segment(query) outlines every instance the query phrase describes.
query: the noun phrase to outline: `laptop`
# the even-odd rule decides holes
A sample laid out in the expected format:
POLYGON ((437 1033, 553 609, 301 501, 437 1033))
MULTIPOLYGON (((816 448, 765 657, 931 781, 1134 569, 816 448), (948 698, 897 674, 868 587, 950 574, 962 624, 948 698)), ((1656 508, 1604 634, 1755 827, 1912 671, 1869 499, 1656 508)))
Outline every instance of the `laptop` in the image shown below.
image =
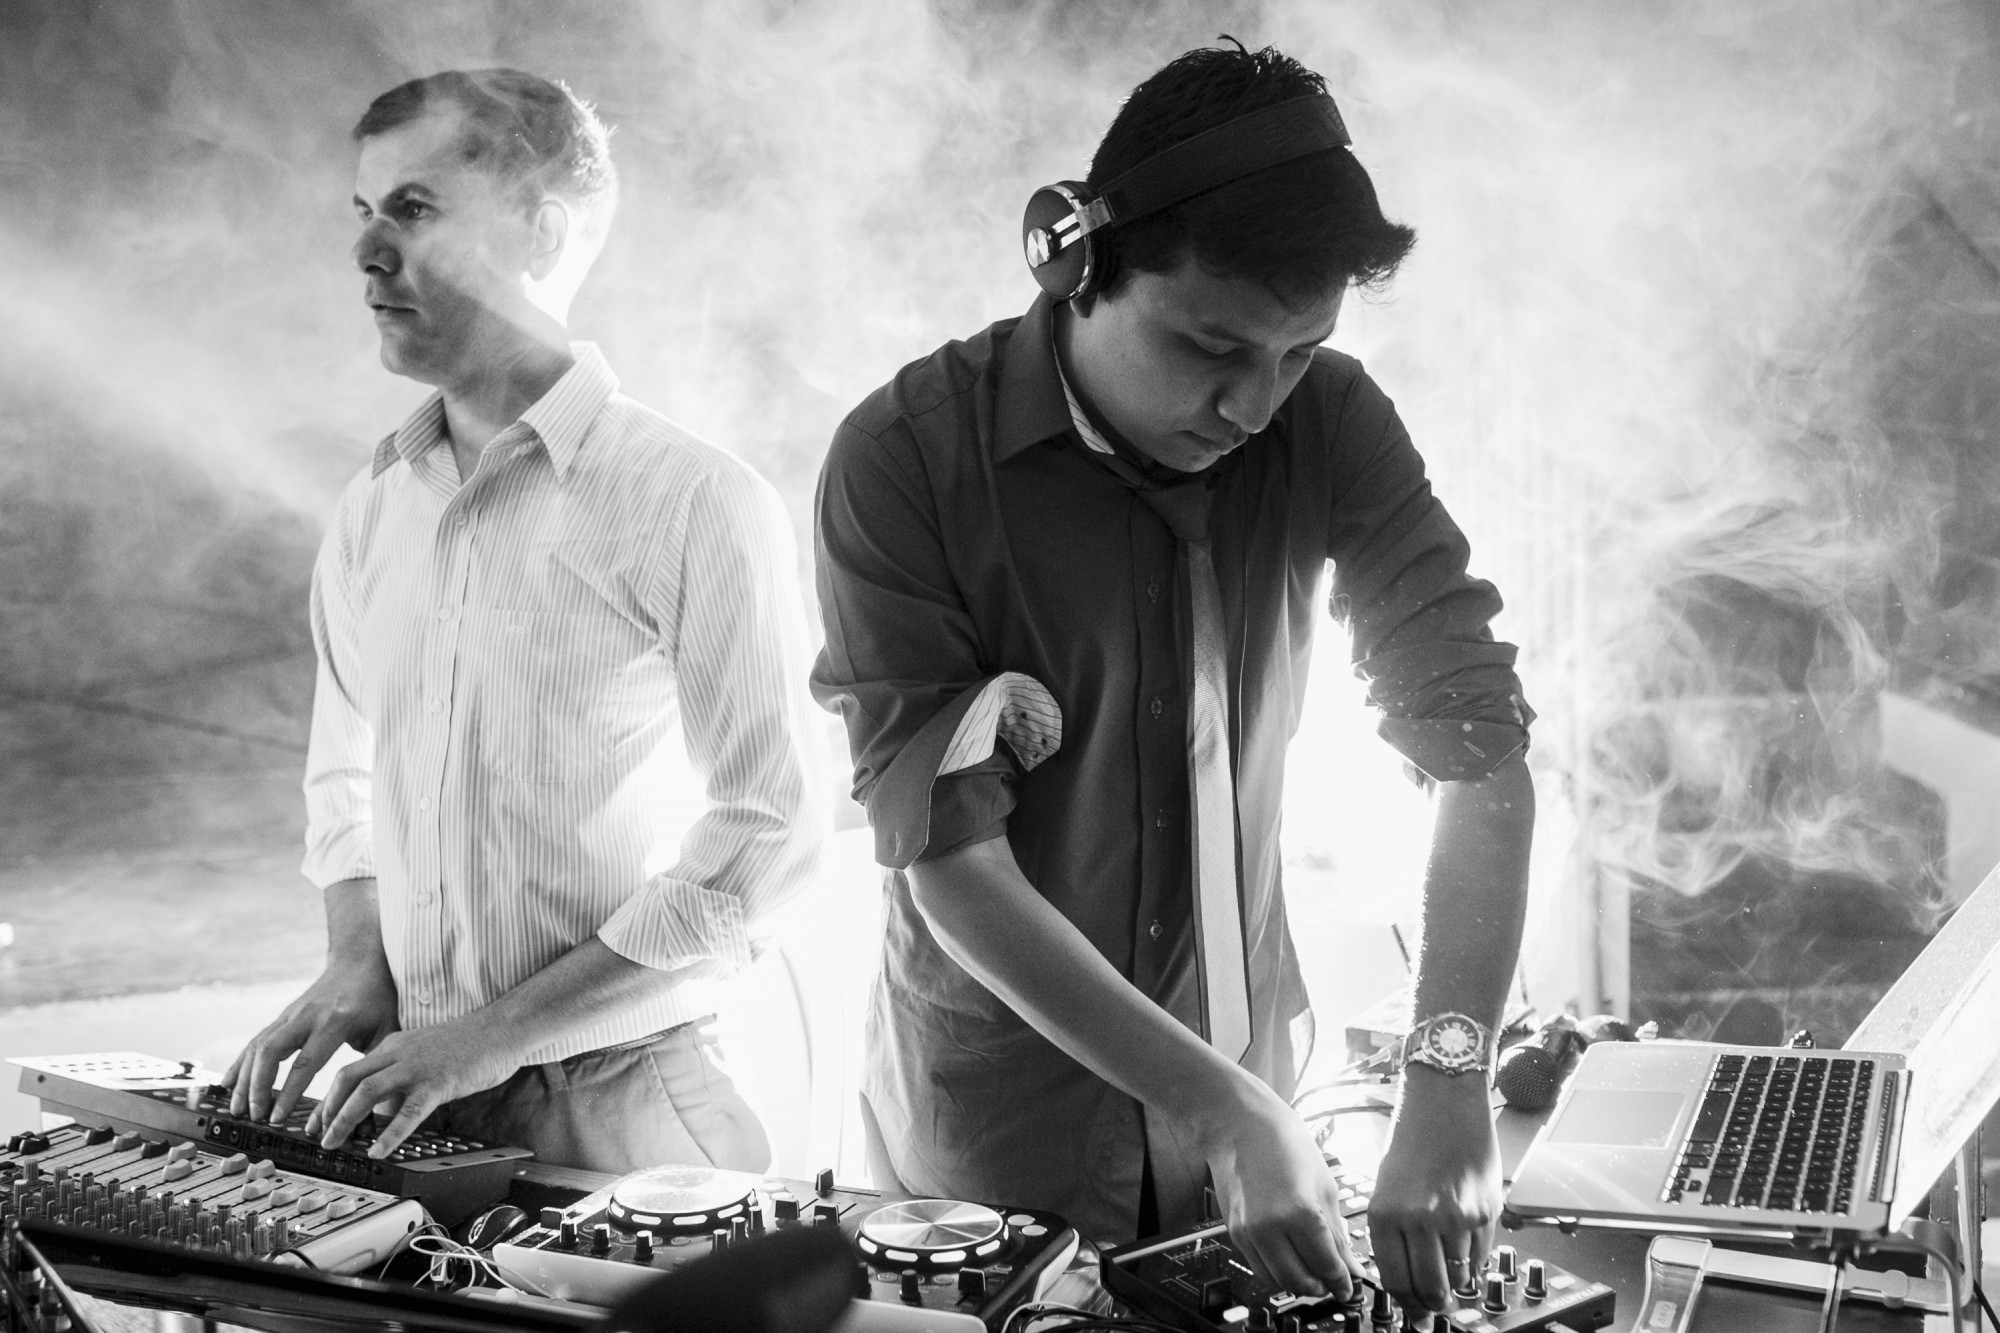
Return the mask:
POLYGON ((1838 1051, 1669 1042, 1595 1043, 1584 1052, 1551 1114, 1520 1163, 1506 1197, 1506 1211, 1521 1219, 1571 1219, 1643 1224, 1653 1230, 1887 1234, 1906 1221, 2000 1097, 2000 868, 1996 868, 1962 905, 1838 1051))

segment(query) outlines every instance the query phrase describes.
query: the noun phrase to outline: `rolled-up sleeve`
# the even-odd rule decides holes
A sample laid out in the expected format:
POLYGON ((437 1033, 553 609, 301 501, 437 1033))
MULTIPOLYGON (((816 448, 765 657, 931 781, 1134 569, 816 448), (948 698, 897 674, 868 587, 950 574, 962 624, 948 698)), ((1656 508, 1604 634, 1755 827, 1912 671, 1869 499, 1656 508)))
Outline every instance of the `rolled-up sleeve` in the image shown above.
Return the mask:
POLYGON ((1494 640, 1489 624, 1502 606, 1493 584, 1468 574, 1469 544, 1429 485, 1421 459, 1387 396, 1364 373, 1355 377, 1340 408, 1341 476, 1336 477, 1328 554, 1336 566, 1330 608, 1352 635, 1354 665, 1381 714, 1378 732, 1426 777, 1439 782, 1483 777, 1526 747, 1533 714, 1522 696, 1514 645, 1494 640))
POLYGON ((837 432, 817 489, 815 524, 818 593, 826 640, 812 676, 813 694, 844 721, 854 762, 853 796, 868 809, 879 864, 898 869, 1002 832, 1015 803, 1013 783, 1060 745, 1061 710, 1041 682, 982 663, 971 618, 952 578, 936 508, 906 439, 874 436, 849 422, 837 432))
POLYGON ((722 974, 751 962, 772 911, 806 887, 817 872, 825 838, 822 725, 805 688, 807 643, 790 521, 775 491, 745 468, 727 468, 709 474, 690 496, 683 558, 648 594, 648 604, 660 607, 679 692, 688 756, 704 780, 707 807, 683 839, 676 864, 652 879, 605 922, 597 934, 616 953, 651 967, 671 970, 701 963, 722 974))
POLYGON ((348 578, 346 505, 321 543, 311 581, 309 615, 317 662, 316 680, 304 781, 307 821, 302 872, 309 881, 323 889, 338 882, 375 876, 372 810, 374 732, 360 705, 359 635, 348 578))

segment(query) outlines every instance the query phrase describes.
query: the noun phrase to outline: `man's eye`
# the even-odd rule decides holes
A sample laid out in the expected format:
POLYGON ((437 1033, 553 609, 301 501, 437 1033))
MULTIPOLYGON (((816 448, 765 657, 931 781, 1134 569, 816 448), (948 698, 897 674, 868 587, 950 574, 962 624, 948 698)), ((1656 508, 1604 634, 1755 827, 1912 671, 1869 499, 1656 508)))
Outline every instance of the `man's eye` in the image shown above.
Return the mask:
POLYGON ((1228 347, 1214 345, 1198 340, 1191 340, 1191 344, 1200 354, 1213 359, 1220 359, 1232 355, 1233 349, 1228 347))
POLYGON ((400 211, 402 217, 408 220, 416 220, 433 214, 435 210, 429 205, 420 201, 413 201, 404 202, 400 211))

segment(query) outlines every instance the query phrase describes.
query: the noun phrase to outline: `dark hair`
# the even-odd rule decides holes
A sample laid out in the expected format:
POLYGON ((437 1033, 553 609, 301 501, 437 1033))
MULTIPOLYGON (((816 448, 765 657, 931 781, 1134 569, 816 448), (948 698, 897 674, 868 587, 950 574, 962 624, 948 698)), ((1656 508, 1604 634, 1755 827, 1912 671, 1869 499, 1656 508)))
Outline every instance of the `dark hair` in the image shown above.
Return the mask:
MULTIPOLYGON (((1101 234, 1102 290, 1112 290, 1126 272, 1168 272, 1190 254, 1203 268, 1220 274, 1258 278, 1282 295, 1302 289, 1318 291, 1335 284, 1381 285, 1389 279, 1416 242, 1414 230, 1384 218, 1369 174, 1346 148, 1335 148, 1263 169, 1101 234)), ((1237 43, 1232 47, 1203 48, 1181 55, 1140 84, 1121 107, 1094 154, 1087 182, 1094 190, 1154 155, 1199 133, 1275 103, 1326 93, 1324 78, 1270 47, 1250 52, 1237 43)))
POLYGON ((564 83, 515 69, 498 68, 477 70, 447 70, 401 84, 375 98, 351 132, 357 142, 396 129, 441 104, 455 106, 464 112, 464 150, 468 159, 537 197, 547 193, 577 206, 595 223, 607 222, 616 202, 617 178, 608 150, 609 132, 590 105, 580 100, 564 83))

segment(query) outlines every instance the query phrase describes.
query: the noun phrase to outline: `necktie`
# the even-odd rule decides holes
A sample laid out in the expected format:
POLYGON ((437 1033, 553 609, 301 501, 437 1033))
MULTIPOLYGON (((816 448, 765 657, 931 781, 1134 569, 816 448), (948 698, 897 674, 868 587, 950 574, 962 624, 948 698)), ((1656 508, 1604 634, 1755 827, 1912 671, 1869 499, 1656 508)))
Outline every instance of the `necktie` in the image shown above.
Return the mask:
POLYGON ((1189 706, 1187 730, 1198 978, 1205 1039, 1230 1060, 1240 1060, 1252 1041, 1247 962, 1242 928, 1236 806, 1230 753, 1225 628, 1209 528, 1213 494, 1208 477, 1163 487, 1138 489, 1137 494, 1164 520, 1177 539, 1179 569, 1188 619, 1189 706))

